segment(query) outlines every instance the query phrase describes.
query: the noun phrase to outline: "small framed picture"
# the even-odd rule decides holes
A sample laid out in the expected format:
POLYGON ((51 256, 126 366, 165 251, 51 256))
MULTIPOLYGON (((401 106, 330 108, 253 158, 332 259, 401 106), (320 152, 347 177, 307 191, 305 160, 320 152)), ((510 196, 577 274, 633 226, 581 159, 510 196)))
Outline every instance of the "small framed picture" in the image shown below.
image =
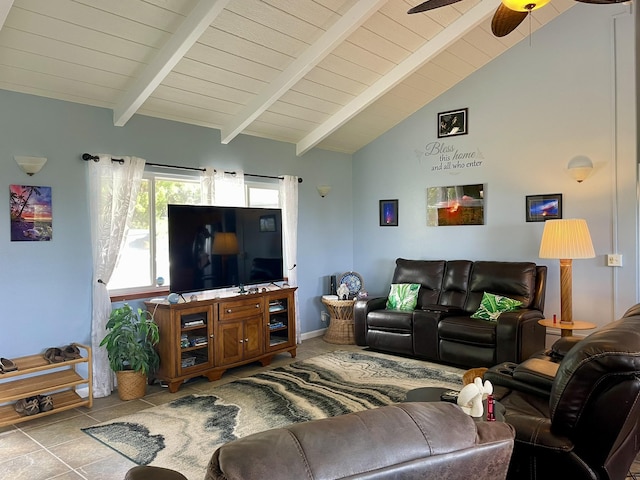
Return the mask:
POLYGON ((264 215, 260 217, 260 232, 276 232, 276 220, 275 215, 264 215))
POLYGON ((380 226, 398 226, 398 199, 392 200, 379 200, 379 206, 380 226))
POLYGON ((542 194, 538 195, 526 196, 526 222, 543 222, 549 219, 562 219, 562 194, 542 194))
POLYGON ((464 135, 468 133, 468 108, 461 109, 438 113, 438 138, 460 135, 464 135))

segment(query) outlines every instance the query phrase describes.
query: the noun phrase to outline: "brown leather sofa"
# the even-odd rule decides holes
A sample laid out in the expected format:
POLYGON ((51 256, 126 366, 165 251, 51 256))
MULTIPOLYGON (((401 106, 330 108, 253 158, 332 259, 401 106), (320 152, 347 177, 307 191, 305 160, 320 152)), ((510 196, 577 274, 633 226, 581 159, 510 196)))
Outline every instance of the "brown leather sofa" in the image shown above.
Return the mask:
POLYGON ((509 473, 509 479, 520 480, 560 478, 564 479, 623 480, 640 450, 640 304, 629 309, 621 319, 611 323, 577 342, 569 343, 563 339, 548 352, 515 366, 507 364, 498 365, 485 373, 484 378, 490 379, 494 386, 494 396, 503 405, 505 420, 516 428, 516 440, 509 473))
MULTIPOLYGON (((403 403, 326 419, 296 424, 247 436, 219 447, 212 456, 204 479, 209 480, 304 480, 365 479, 369 480, 437 478, 441 480, 461 479, 496 480, 505 479, 513 445, 513 428, 504 422, 476 422, 452 403, 436 402, 432 403, 403 403)), ((166 469, 145 466, 132 468, 126 475, 125 480, 186 480, 181 474, 166 469)))
POLYGON ((395 353, 468 368, 489 367, 502 362, 520 362, 544 348, 546 329, 537 322, 543 318, 547 268, 530 262, 509 262, 456 260, 450 261, 410 260, 398 258, 391 283, 416 283, 421 284, 416 309, 410 312, 385 310, 386 297, 372 298, 357 301, 354 307, 355 341, 359 345, 385 352, 395 353), (514 311, 502 313, 496 322, 470 318, 479 306, 484 292, 505 296, 523 302, 522 307, 514 311))

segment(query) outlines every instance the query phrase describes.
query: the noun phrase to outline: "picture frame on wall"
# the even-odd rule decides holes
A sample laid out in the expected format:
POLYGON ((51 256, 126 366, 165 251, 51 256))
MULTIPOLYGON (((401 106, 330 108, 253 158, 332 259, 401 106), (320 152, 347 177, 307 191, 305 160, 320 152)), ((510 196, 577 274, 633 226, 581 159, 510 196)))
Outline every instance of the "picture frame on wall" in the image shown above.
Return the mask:
POLYGON ((468 108, 459 109, 443 112, 437 114, 438 134, 438 138, 449 137, 451 136, 464 135, 468 133, 468 108))
POLYGON ((379 200, 379 212, 380 226, 398 226, 398 199, 394 199, 390 200, 379 200))
POLYGON ((526 222, 543 222, 550 219, 562 219, 562 194, 541 194, 539 195, 534 195, 526 196, 526 222))

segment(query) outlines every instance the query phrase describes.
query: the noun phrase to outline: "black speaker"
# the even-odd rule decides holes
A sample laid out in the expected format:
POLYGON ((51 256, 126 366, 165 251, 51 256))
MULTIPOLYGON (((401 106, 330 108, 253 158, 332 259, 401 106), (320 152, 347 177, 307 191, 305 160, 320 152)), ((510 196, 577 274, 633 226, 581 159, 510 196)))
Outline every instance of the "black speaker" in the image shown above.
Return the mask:
POLYGON ((336 295, 337 293, 337 286, 336 284, 337 280, 335 275, 331 275, 333 276, 330 276, 329 289, 329 294, 332 295, 336 295))

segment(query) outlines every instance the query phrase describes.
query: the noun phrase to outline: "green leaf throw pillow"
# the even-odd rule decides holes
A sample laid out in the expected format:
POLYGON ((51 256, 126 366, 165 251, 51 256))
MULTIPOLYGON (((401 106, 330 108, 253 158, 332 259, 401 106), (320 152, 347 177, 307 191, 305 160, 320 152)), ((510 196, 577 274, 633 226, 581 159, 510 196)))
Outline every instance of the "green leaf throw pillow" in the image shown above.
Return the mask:
POLYGON ((390 293, 387 300, 386 308, 390 310, 413 311, 417 305, 417 301, 420 284, 392 284, 391 287, 390 293))
POLYGON ((472 318, 482 319, 492 321, 496 321, 502 312, 515 310, 522 305, 523 302, 502 296, 484 292, 479 308, 471 317, 472 318))

